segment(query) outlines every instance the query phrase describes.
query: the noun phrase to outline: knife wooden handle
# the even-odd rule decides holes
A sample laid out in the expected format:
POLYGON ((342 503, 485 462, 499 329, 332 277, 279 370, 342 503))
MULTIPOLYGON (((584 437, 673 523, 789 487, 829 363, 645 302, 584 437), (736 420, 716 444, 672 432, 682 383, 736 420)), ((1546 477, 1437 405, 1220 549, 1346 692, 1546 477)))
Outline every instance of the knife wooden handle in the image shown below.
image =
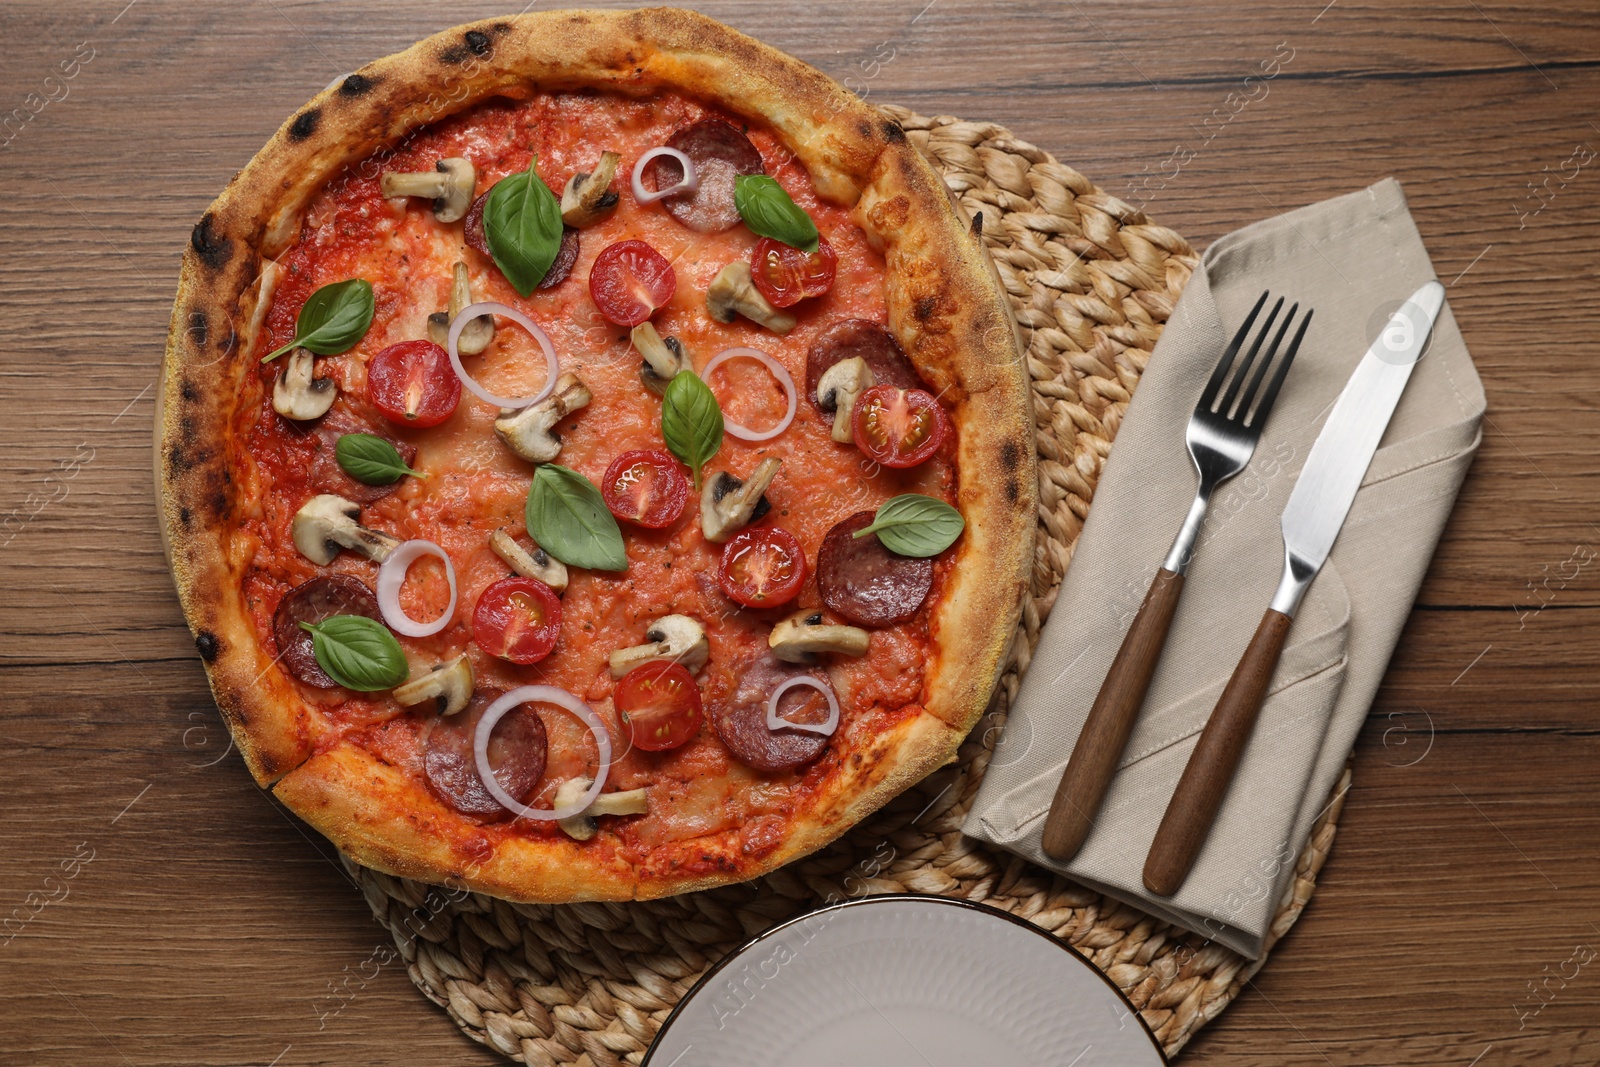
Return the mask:
POLYGON ((1268 610, 1225 688, 1196 745, 1167 808, 1148 855, 1143 874, 1144 885, 1153 893, 1169 897, 1180 889, 1210 831, 1252 733, 1293 618, 1276 610, 1268 610))
POLYGON ((1127 743, 1152 678, 1184 584, 1184 576, 1164 568, 1158 572, 1111 665, 1057 787, 1043 831, 1043 849, 1053 859, 1070 860, 1082 846, 1127 743))

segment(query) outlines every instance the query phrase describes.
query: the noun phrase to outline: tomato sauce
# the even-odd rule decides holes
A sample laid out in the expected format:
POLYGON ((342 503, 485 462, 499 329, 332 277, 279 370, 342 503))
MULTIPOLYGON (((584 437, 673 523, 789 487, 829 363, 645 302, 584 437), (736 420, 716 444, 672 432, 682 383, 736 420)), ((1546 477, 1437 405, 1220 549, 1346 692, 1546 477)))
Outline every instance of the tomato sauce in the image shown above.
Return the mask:
MULTIPOLYGON (((566 371, 577 373, 594 400, 560 424, 561 462, 600 484, 608 465, 625 450, 662 448, 659 397, 642 387, 627 330, 605 321, 591 299, 587 275, 601 249, 628 238, 647 241, 673 264, 677 292, 651 319, 661 335, 679 337, 697 369, 726 347, 753 346, 775 357, 804 390, 807 347, 825 327, 850 316, 885 322, 884 264, 844 208, 818 200, 807 174, 768 129, 747 129, 771 173, 812 217, 837 254, 837 279, 830 292, 792 307, 800 325, 784 338, 745 320, 719 325, 706 312, 704 293, 723 265, 749 256, 757 238, 742 225, 714 236, 691 232, 656 205, 637 205, 627 183, 637 156, 711 111, 689 98, 669 93, 646 101, 583 92, 539 94, 524 102, 496 100, 422 130, 391 151, 352 166, 311 201, 297 242, 280 258, 278 280, 254 359, 292 340, 300 306, 319 286, 359 276, 374 284, 376 309, 370 330, 351 352, 318 360, 318 376, 333 376, 341 391, 335 406, 417 449, 413 467, 425 473, 363 508, 362 523, 399 537, 432 539, 451 555, 460 594, 451 624, 429 639, 400 638, 416 676, 449 657, 469 653, 480 688, 542 683, 560 686, 588 701, 609 724, 621 754, 608 788, 651 787, 651 813, 614 821, 593 841, 657 872, 727 862, 682 841, 733 831, 747 857, 769 852, 781 838, 776 822, 820 786, 859 740, 921 711, 927 642, 926 607, 911 622, 874 632, 867 657, 831 664, 844 712, 839 734, 822 759, 789 775, 760 775, 733 762, 708 724, 683 748, 661 753, 630 751, 611 704, 610 651, 640 643, 650 620, 677 611, 706 624, 713 660, 765 640, 772 622, 821 601, 810 576, 796 601, 773 611, 743 610, 719 589, 720 548, 701 536, 696 496, 678 520, 658 531, 622 524, 630 564, 624 573, 572 570, 555 650, 541 663, 522 667, 485 655, 472 640, 473 610, 485 588, 510 573, 486 542, 497 527, 522 534, 524 505, 534 468, 509 452, 491 430, 498 410, 465 392, 453 416, 429 430, 396 426, 367 402, 365 366, 385 346, 426 336, 426 316, 447 306, 453 263, 467 263, 474 299, 508 303, 544 326, 566 371), (538 174, 558 196, 571 174, 591 169, 604 149, 620 151, 618 210, 582 233, 578 260, 566 281, 523 299, 485 256, 464 246, 461 223, 439 224, 424 200, 385 200, 378 191, 381 172, 426 170, 440 157, 466 156, 478 167, 477 193, 536 159, 538 174)), ((796 536, 813 570, 822 538, 837 521, 907 491, 954 501, 953 440, 931 461, 907 471, 878 468, 852 446, 832 442, 828 427, 802 397, 792 426, 771 441, 752 444, 728 436, 708 468, 744 476, 766 455, 782 459, 767 520, 796 536)), ((263 408, 242 417, 236 466, 253 493, 233 546, 249 563, 243 586, 264 648, 272 649, 271 615, 284 592, 319 573, 346 572, 375 585, 377 565, 348 551, 321 569, 297 552, 289 532, 293 515, 313 493, 317 438, 276 415, 269 400, 276 367, 262 367, 263 408)), ((408 712, 387 696, 299 688, 314 710, 318 749, 349 739, 421 778, 420 740, 432 712, 408 712)), ((485 354, 465 358, 470 373, 500 395, 530 395, 544 384, 545 358, 521 328, 503 320, 485 354)), ((785 400, 768 373, 752 360, 729 360, 709 380, 729 420, 762 430, 782 418, 785 400)), ((593 768, 595 742, 577 719, 543 708, 551 755, 534 806, 549 806, 560 781, 593 768)), ((442 567, 426 558, 414 566, 401 598, 412 618, 432 619, 449 596, 442 567)), ((546 836, 552 828, 518 822, 486 825, 475 836, 546 836)), ((940 562, 932 598, 939 595, 947 562, 940 562)))

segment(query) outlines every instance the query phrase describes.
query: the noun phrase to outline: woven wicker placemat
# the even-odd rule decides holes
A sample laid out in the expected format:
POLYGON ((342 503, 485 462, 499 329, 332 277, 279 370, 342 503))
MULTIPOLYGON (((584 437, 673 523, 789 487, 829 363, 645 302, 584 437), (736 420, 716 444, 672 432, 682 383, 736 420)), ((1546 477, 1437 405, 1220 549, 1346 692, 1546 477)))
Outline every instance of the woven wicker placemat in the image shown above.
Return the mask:
MULTIPOLYGON (((1266 958, 1253 962, 959 833, 1069 559, 1122 414, 1158 336, 1198 259, 1187 241, 998 125, 886 109, 936 165, 971 215, 983 214, 982 231, 1023 330, 1035 398, 1041 503, 1032 586, 1007 668, 988 710, 952 764, 895 800, 831 846, 752 883, 656 901, 611 904, 523 905, 474 894, 453 893, 348 864, 378 920, 391 931, 414 983, 471 1037, 531 1067, 637 1065, 661 1023, 704 970, 755 934, 826 901, 887 892, 933 893, 982 902, 1022 917, 1068 942, 1125 991, 1171 1056, 1229 1003, 1266 958)), ((1309 899, 1332 838, 1349 777, 1348 770, 1311 835, 1267 940, 1269 947, 1292 925, 1309 899)))

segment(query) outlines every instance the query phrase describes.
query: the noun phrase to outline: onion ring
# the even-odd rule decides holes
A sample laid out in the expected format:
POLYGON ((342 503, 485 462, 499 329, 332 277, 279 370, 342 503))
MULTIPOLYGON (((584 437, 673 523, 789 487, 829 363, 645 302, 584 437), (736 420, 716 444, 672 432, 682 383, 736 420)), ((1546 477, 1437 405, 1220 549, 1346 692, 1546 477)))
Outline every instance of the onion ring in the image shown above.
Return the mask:
POLYGON ((697 191, 699 175, 691 159, 683 152, 674 148, 662 146, 646 151, 636 162, 632 172, 632 191, 637 202, 642 205, 652 203, 675 194, 697 191), (683 171, 683 177, 678 183, 663 190, 650 191, 645 189, 642 182, 644 168, 651 160, 663 156, 672 158, 679 163, 683 171))
POLYGON ((456 577, 452 562, 445 550, 435 543, 427 540, 416 539, 403 542, 394 549, 379 568, 376 586, 378 604, 385 623, 394 631, 407 637, 427 637, 442 631, 453 618, 458 596, 456 577), (406 614, 399 601, 399 593, 411 565, 425 554, 443 560, 450 591, 449 604, 437 619, 428 623, 417 622, 406 614))
POLYGON ((840 720, 840 709, 837 698, 829 685, 811 675, 797 675, 788 679, 775 688, 769 698, 766 716, 766 724, 769 730, 794 729, 830 736, 836 731, 840 720), (825 695, 830 711, 828 719, 820 724, 797 723, 780 717, 777 711, 778 700, 790 689, 800 686, 810 686, 825 695))
POLYGON ((550 685, 529 685, 516 688, 506 693, 487 707, 476 726, 474 738, 474 756, 475 768, 485 787, 498 803, 518 815, 537 821, 558 821, 579 814, 588 808, 600 794, 606 782, 611 765, 612 753, 609 732, 597 713, 579 698, 568 691, 550 685), (491 731, 501 718, 519 705, 532 702, 554 704, 581 719, 594 735, 598 747, 599 763, 592 785, 576 803, 557 809, 537 809, 526 806, 507 793, 495 777, 488 761, 487 747, 491 731))
POLYGON ((740 424, 725 419, 725 428, 728 433, 741 440, 756 442, 770 440, 788 428, 795 416, 797 408, 797 392, 793 379, 787 370, 771 356, 761 350, 745 347, 734 347, 722 351, 710 359, 699 373, 702 380, 707 380, 717 367, 727 360, 741 357, 755 359, 766 367, 783 390, 787 398, 787 413, 771 428, 764 431, 754 431, 740 424))
POLYGON ((503 408, 520 409, 536 404, 548 397, 554 389, 559 371, 557 357, 549 336, 537 323, 513 307, 495 302, 478 302, 463 308, 452 320, 447 338, 447 350, 453 369, 469 391, 487 402, 503 408), (484 314, 497 314, 510 319, 525 329, 539 344, 546 358, 548 370, 547 381, 539 392, 531 397, 515 398, 501 397, 482 386, 464 369, 457 345, 461 333, 472 320, 484 314))

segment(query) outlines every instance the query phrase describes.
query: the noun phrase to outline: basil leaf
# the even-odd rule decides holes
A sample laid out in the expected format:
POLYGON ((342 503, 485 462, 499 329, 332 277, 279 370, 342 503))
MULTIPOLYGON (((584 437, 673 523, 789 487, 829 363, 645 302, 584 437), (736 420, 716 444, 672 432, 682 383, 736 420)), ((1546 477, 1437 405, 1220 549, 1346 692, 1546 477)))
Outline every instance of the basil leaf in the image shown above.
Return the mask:
POLYGON ((874 532, 885 547, 899 555, 914 557, 932 557, 952 545, 963 531, 965 524, 962 515, 953 507, 937 499, 920 494, 910 493, 894 497, 879 508, 871 525, 852 534, 856 539, 874 532))
POLYGON ((373 318, 375 303, 372 284, 364 279, 357 278, 322 286, 306 300, 297 317, 295 339, 262 359, 267 362, 296 347, 304 347, 318 355, 335 355, 349 350, 366 334, 373 318))
POLYGON ((508 176, 491 187, 483 212, 483 226, 493 259, 510 284, 524 297, 530 296, 544 278, 559 251, 563 228, 559 200, 536 174, 536 155, 525 172, 508 176))
POLYGON ((301 621, 300 627, 312 634, 313 648, 318 665, 335 681, 347 689, 365 692, 387 690, 404 683, 409 675, 409 665, 396 638, 381 622, 361 616, 335 615, 315 624, 301 621))
POLYGON ((628 560, 620 528, 596 487, 580 473, 556 464, 542 464, 537 470, 527 498, 525 516, 527 532, 539 547, 563 563, 594 570, 626 571, 628 560))
POLYGON ((735 207, 748 228, 759 235, 773 239, 809 253, 818 251, 820 236, 817 227, 808 214, 799 207, 776 180, 766 175, 740 175, 735 180, 735 207))
POLYGON ((663 438, 671 452, 691 468, 695 490, 700 491, 702 466, 717 454, 723 438, 724 419, 715 396, 705 382, 692 372, 676 374, 669 382, 664 393, 661 419, 663 438))
POLYGON ((364 484, 377 486, 393 484, 409 473, 424 478, 422 473, 409 468, 397 450, 385 439, 369 433, 342 434, 336 443, 335 454, 338 464, 350 477, 364 484))

